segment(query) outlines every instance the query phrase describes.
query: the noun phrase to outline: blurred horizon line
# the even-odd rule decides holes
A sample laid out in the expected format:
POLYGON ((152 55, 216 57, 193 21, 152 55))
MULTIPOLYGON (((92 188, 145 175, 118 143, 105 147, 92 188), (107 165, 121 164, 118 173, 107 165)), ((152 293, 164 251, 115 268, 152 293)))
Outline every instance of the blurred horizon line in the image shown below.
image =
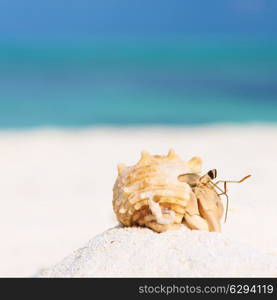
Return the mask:
POLYGON ((109 33, 97 34, 81 34, 77 35, 69 34, 47 34, 43 35, 25 34, 9 34, 0 36, 0 42, 11 41, 24 41, 28 42, 32 41, 41 42, 56 42, 85 41, 83 42, 96 40, 97 41, 113 41, 111 42, 120 41, 134 41, 134 42, 142 40, 152 42, 150 41, 156 42, 165 40, 178 41, 189 41, 187 42, 196 41, 206 43, 206 42, 227 41, 233 41, 231 40, 242 41, 246 40, 249 41, 258 41, 262 40, 269 41, 273 41, 277 42, 276 33, 274 32, 263 32, 259 33, 255 32, 243 33, 201 33, 203 34, 195 33, 171 33, 143 33, 129 34, 121 33, 114 34, 116 33, 107 34, 109 33))

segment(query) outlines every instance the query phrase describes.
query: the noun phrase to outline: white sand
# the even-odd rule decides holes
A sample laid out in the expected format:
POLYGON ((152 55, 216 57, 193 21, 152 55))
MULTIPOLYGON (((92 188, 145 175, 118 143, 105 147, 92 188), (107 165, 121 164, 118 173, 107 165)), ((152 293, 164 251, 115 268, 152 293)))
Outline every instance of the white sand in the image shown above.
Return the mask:
POLYGON ((166 153, 172 146, 185 160, 197 154, 203 157, 205 170, 217 167, 220 179, 238 179, 250 173, 253 175, 252 179, 242 184, 230 186, 230 210, 228 222, 223 227, 224 235, 228 238, 242 242, 249 246, 277 255, 277 197, 275 192, 277 163, 277 127, 271 126, 220 127, 214 126, 202 128, 173 129, 159 128, 129 129, 96 129, 68 131, 56 130, 44 130, 13 132, 9 131, 0 131, 0 197, 1 201, 0 218, 1 222, 0 231, 1 240, 0 255, 0 276, 31 276, 41 269, 55 264, 95 236, 116 224, 111 207, 112 188, 116 175, 116 163, 134 164, 138 160, 140 151, 144 149, 154 153, 166 153))
POLYGON ((277 256, 264 254, 259 251, 230 240, 223 234, 198 231, 192 231, 184 227, 180 229, 160 234, 155 233, 149 229, 139 228, 117 228, 109 230, 93 239, 84 247, 76 251, 53 268, 42 272, 39 277, 277 277, 277 256))

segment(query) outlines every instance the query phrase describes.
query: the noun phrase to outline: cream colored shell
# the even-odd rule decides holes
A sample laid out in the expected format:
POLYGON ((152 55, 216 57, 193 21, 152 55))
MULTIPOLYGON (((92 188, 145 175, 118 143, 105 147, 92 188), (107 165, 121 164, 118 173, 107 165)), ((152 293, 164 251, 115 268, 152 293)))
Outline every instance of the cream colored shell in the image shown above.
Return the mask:
POLYGON ((186 207, 191 206, 191 202, 193 195, 191 187, 187 184, 178 180, 179 175, 185 173, 201 173, 202 162, 200 158, 196 157, 185 163, 180 157, 175 154, 174 150, 170 150, 168 154, 164 156, 158 155, 151 155, 143 151, 140 161, 135 166, 127 167, 121 163, 118 167, 118 177, 115 183, 113 191, 113 207, 116 215, 119 222, 126 226, 131 226, 136 225, 149 227, 158 232, 164 231, 177 228, 182 224, 184 216, 186 212, 186 207))

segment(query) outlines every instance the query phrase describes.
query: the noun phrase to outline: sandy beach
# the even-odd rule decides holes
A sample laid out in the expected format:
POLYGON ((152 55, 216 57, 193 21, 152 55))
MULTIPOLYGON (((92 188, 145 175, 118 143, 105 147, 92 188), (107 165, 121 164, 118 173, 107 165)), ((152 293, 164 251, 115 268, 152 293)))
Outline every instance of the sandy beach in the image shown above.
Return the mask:
POLYGON ((226 237, 224 233, 208 232, 196 230, 191 230, 183 226, 177 229, 161 233, 156 233, 148 228, 136 227, 122 227, 118 226, 104 232, 90 240, 87 244, 78 249, 51 268, 45 269, 39 273, 37 277, 56 278, 125 278, 151 277, 174 278, 179 277, 186 278, 190 277, 194 278, 205 277, 211 278, 218 277, 228 278, 233 277, 277 277, 277 255, 266 254, 262 251, 244 245, 226 237))
POLYGON ((202 157, 204 162, 204 172, 217 167, 219 179, 239 179, 248 174, 252 174, 252 179, 244 183, 230 186, 230 209, 227 223, 223 225, 223 233, 229 238, 271 254, 277 255, 277 197, 275 193, 277 162, 277 126, 263 125, 248 125, 242 126, 220 125, 200 127, 174 128, 161 127, 82 129, 44 129, 13 131, 0 131, 0 197, 1 201, 0 218, 1 222, 0 277, 34 276, 42 269, 52 266, 76 249, 80 248, 96 235, 117 224, 112 209, 112 188, 117 174, 116 165, 120 162, 131 165, 137 162, 143 149, 153 153, 165 153, 172 147, 185 161, 196 155, 202 157))

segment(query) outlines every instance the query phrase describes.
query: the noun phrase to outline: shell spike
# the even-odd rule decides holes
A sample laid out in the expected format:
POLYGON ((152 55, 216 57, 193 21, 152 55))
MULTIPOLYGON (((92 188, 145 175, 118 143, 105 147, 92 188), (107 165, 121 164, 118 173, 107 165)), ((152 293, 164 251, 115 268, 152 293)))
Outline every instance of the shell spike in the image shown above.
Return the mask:
POLYGON ((118 173, 120 176, 122 175, 124 170, 126 169, 126 165, 122 163, 121 163, 117 165, 118 173))
POLYGON ((172 148, 171 148, 168 153, 167 157, 169 158, 173 158, 176 157, 176 154, 174 149, 172 148))
POLYGON ((145 162, 150 160, 151 159, 151 155, 146 151, 142 151, 141 153, 141 157, 137 165, 144 164, 145 162))
POLYGON ((142 151, 141 154, 141 158, 147 158, 151 156, 149 153, 150 152, 144 151, 142 151))
POLYGON ((199 157, 193 157, 192 159, 188 161, 188 167, 191 173, 195 173, 197 174, 201 173, 202 169, 202 159, 199 157))

